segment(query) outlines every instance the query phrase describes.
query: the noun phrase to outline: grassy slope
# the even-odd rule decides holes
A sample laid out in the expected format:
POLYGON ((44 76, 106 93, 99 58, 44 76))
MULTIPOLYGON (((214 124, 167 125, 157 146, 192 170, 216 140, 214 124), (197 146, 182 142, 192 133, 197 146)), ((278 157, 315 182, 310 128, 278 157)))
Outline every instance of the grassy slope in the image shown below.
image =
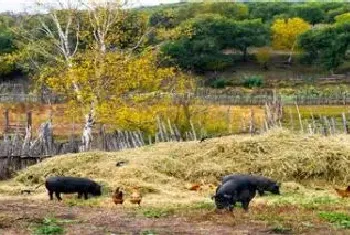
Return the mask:
POLYGON ((185 199, 192 193, 184 190, 185 183, 194 183, 217 184, 222 176, 234 172, 257 173, 275 178, 282 182, 292 181, 309 185, 316 183, 327 184, 347 185, 350 180, 349 164, 350 158, 350 148, 348 144, 350 140, 347 136, 329 138, 300 136, 281 131, 277 131, 268 135, 255 137, 245 136, 233 136, 211 139, 203 143, 194 142, 178 143, 164 143, 152 146, 115 153, 89 153, 61 156, 46 160, 42 163, 31 167, 19 173, 17 177, 8 183, 22 187, 26 185, 30 186, 43 182, 44 176, 57 174, 89 177, 97 180, 110 189, 118 186, 122 186, 127 189, 134 186, 138 186, 157 199, 164 196, 175 200, 183 197, 185 199), (127 166, 119 168, 114 164, 119 161, 130 161, 127 166), (225 151, 220 153, 218 146, 224 147, 225 151))

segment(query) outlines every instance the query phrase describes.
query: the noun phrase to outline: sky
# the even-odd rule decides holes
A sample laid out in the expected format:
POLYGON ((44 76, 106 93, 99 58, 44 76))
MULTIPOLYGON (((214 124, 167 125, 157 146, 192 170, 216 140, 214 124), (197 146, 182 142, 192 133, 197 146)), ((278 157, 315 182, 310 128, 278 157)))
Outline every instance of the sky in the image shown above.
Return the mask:
MULTIPOLYGON (((35 0, 0 0, 0 12, 8 12, 8 11, 17 13, 22 12, 29 11, 30 8, 35 0)), ((139 0, 142 6, 153 5, 157 5, 163 3, 163 4, 170 3, 179 2, 175 0, 139 0)), ((46 0, 49 1, 51 0, 46 0)))

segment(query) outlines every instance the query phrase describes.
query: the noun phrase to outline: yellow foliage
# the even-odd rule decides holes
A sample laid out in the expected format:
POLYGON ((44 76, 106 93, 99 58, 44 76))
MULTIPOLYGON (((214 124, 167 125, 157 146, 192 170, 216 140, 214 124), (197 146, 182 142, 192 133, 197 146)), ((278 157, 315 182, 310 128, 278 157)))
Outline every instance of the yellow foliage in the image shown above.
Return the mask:
POLYGON ((157 29, 157 35, 159 40, 175 40, 185 36, 191 38, 193 35, 193 30, 192 25, 188 24, 184 24, 181 26, 170 29, 161 28, 157 29))
POLYGON ((194 86, 191 78, 183 74, 172 67, 163 68, 158 66, 157 59, 157 54, 153 51, 147 51, 137 56, 131 56, 117 52, 109 52, 103 55, 98 52, 89 52, 78 55, 71 69, 62 69, 61 73, 54 70, 46 79, 46 84, 55 91, 66 94, 70 102, 70 106, 75 106, 75 109, 85 110, 85 114, 93 102, 97 120, 99 123, 106 123, 120 129, 138 129, 150 133, 154 132, 155 128, 155 123, 157 115, 167 117, 171 117, 174 111, 174 107, 171 102, 170 96, 160 96, 161 93, 169 94, 169 90, 178 93, 184 91, 192 90, 194 86), (72 85, 76 83, 77 89, 72 85))
POLYGON ((309 24, 302 19, 297 17, 295 18, 291 18, 286 20, 282 19, 279 19, 275 20, 275 21, 271 27, 272 35, 272 45, 274 49, 281 49, 292 50, 295 46, 296 41, 299 35, 308 30, 311 28, 310 24, 309 24))
POLYGON ((256 57, 259 63, 263 65, 264 65, 268 62, 271 57, 271 49, 268 47, 262 47, 257 50, 256 57))
POLYGON ((10 53, 6 53, 0 56, 0 75, 8 73, 14 70, 16 60, 16 56, 10 53))
POLYGON ((350 13, 344 13, 346 14, 342 14, 335 17, 336 24, 339 24, 350 23, 350 13))

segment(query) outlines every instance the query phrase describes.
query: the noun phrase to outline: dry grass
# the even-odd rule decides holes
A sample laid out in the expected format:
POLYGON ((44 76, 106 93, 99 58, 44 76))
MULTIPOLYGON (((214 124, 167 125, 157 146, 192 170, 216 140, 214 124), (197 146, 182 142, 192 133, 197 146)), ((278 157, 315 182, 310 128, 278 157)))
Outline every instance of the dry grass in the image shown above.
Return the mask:
MULTIPOLYGON (((329 190, 333 184, 343 186, 349 183, 350 177, 349 167, 350 163, 350 138, 346 136, 333 138, 298 136, 280 130, 269 134, 255 137, 245 136, 233 136, 211 139, 203 143, 194 142, 178 143, 166 143, 115 153, 89 153, 61 156, 46 160, 42 163, 31 167, 19 173, 14 179, 0 184, 0 193, 4 195, 17 195, 22 188, 32 187, 43 182, 46 175, 69 175, 93 178, 104 186, 105 194, 120 186, 129 193, 132 186, 140 187, 144 196, 144 205, 153 206, 176 205, 186 205, 196 202, 210 202, 213 189, 206 189, 196 192, 185 189, 185 184, 194 183, 217 184, 223 175, 235 172, 263 174, 279 180, 282 184, 282 191, 289 192, 295 190, 287 185, 283 186, 284 182, 291 181, 310 186, 318 185, 329 190), (117 161, 129 161, 125 167, 116 167, 117 161), (218 151, 218 146, 224 147, 224 153, 218 151)), ((90 203, 112 205, 109 198, 90 203)), ((47 197, 43 186, 38 191, 42 197, 47 197)))

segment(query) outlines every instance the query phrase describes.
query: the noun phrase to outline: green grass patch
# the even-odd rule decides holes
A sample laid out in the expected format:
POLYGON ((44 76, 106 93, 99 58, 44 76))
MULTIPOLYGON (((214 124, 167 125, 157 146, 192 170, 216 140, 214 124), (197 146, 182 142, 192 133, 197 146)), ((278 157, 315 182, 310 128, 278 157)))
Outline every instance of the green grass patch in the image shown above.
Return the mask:
POLYGON ((68 206, 72 207, 76 206, 93 207, 100 207, 101 205, 101 198, 90 198, 87 200, 75 198, 68 198, 63 200, 63 202, 68 206))
POLYGON ((309 201, 301 204, 304 208, 311 209, 317 209, 322 207, 323 206, 331 206, 336 205, 341 203, 341 201, 340 199, 327 196, 323 196, 325 197, 317 197, 313 198, 309 201))
POLYGON ((337 212, 324 211, 319 213, 319 217, 322 219, 327 221, 333 224, 338 228, 346 229, 350 229, 350 216, 344 213, 338 212, 337 212))
POLYGON ((192 205, 188 208, 190 209, 197 210, 210 210, 215 209, 215 204, 212 200, 211 202, 207 201, 203 201, 199 202, 196 202, 192 205))
POLYGON ((155 235, 159 234, 151 230, 145 230, 147 231, 143 231, 139 234, 144 235, 155 235))
POLYGON ((144 217, 151 218, 160 218, 170 216, 174 214, 175 213, 175 209, 173 208, 145 208, 147 209, 142 209, 142 214, 144 217))
POLYGON ((65 233, 63 227, 59 224, 57 220, 53 218, 45 218, 40 226, 35 229, 33 233, 35 235, 57 235, 65 233))
POLYGON ((271 228, 271 232, 273 232, 279 234, 290 234, 292 231, 292 229, 281 224, 278 224, 276 225, 271 228))

